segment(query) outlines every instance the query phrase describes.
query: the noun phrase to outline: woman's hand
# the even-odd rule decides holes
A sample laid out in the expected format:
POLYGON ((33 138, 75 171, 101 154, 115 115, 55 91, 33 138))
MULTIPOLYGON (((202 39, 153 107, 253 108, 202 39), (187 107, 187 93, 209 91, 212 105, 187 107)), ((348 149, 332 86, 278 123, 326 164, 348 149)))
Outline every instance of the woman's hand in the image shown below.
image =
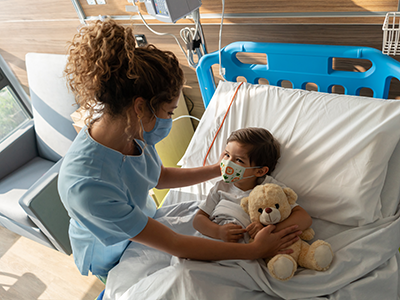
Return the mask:
POLYGON ((275 256, 277 254, 289 254, 293 252, 293 250, 287 248, 297 241, 300 238, 298 237, 302 232, 298 230, 298 225, 294 225, 281 230, 277 232, 273 232, 275 225, 269 225, 259 231, 255 238, 254 242, 249 245, 254 245, 257 257, 261 257, 266 258, 275 256))
POLYGON ((211 167, 213 170, 213 174, 217 177, 221 176, 221 162, 225 155, 225 151, 223 152, 222 152, 217 162, 211 165, 211 167))
POLYGON ((242 226, 235 224, 231 223, 219 226, 218 234, 219 238, 225 242, 232 242, 237 243, 242 237, 243 239, 243 235, 246 231, 242 226))
POLYGON ((246 227, 246 230, 250 236, 250 237, 254 239, 256 235, 260 230, 264 228, 264 225, 259 222, 255 221, 257 222, 252 222, 251 224, 246 227))
POLYGON ((272 233, 275 227, 274 225, 270 225, 259 231, 254 241, 250 244, 234 243, 225 243, 218 241, 180 234, 176 233, 166 226, 148 217, 148 223, 143 230, 131 240, 163 251, 179 257, 200 260, 206 260, 210 261, 232 259, 254 259, 271 257, 279 253, 286 254, 290 254, 292 250, 285 249, 296 241, 301 233, 297 228, 297 225, 286 228, 276 233, 272 233))

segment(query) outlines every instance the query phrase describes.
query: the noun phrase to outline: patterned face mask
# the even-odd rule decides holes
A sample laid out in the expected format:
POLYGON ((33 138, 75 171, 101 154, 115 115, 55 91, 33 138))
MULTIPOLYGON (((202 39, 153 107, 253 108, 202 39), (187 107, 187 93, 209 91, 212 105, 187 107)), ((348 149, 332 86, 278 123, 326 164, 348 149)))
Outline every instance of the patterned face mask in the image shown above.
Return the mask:
POLYGON ((246 176, 248 177, 243 177, 244 174, 246 169, 260 168, 259 166, 253 167, 244 167, 237 164, 232 161, 224 159, 221 162, 221 167, 220 165, 222 176, 222 180, 227 183, 233 183, 243 179, 254 177, 256 175, 246 176))

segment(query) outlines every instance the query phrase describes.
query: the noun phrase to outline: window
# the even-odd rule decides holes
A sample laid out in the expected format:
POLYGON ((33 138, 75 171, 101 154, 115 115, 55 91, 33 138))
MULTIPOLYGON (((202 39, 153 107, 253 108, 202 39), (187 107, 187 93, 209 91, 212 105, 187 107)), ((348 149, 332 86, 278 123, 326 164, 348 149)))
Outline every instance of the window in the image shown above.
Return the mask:
POLYGON ((30 118, 26 111, 22 106, 18 100, 18 98, 13 91, 8 85, 0 90, 0 142, 30 118))
POLYGON ((26 122, 31 119, 31 114, 28 105, 29 105, 28 98, 12 72, 1 56, 0 57, 0 142, 1 142, 26 122))

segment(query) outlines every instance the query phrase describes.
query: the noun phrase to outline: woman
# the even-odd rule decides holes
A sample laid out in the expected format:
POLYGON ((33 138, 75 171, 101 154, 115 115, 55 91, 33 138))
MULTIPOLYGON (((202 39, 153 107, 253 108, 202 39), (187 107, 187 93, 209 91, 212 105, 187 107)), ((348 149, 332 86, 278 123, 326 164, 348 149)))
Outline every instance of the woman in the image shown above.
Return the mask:
POLYGON ((173 111, 177 106, 184 80, 183 73, 174 54, 168 51, 162 51, 151 45, 144 48, 136 48, 132 30, 121 26, 110 20, 104 20, 81 28, 71 43, 67 65, 65 71, 69 85, 76 95, 77 103, 89 112, 87 124, 78 135, 65 157, 60 171, 58 187, 61 198, 71 218, 69 233, 75 261, 81 273, 86 276, 89 271, 101 278, 105 277, 110 269, 117 264, 129 241, 135 241, 180 257, 202 260, 251 259, 271 256, 277 253, 290 253, 283 249, 297 240, 300 233, 295 225, 273 234, 273 226, 261 230, 252 244, 224 243, 178 234, 153 219, 156 209, 154 202, 148 195, 148 191, 154 187, 161 189, 193 185, 220 175, 219 164, 193 169, 164 168, 153 145, 168 135, 171 128, 173 111))

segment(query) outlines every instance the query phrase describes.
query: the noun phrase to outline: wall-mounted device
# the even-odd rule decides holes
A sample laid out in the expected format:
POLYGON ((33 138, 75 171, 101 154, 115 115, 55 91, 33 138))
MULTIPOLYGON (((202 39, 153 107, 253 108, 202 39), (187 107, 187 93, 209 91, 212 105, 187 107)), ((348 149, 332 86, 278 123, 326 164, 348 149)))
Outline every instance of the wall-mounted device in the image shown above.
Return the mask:
POLYGON ((147 45, 147 40, 144 34, 135 34, 134 36, 138 47, 143 47, 147 45))
POLYGON ((144 0, 145 5, 148 13, 153 16, 160 21, 174 23, 178 20, 189 14, 193 11, 197 9, 202 5, 201 0, 144 0))

